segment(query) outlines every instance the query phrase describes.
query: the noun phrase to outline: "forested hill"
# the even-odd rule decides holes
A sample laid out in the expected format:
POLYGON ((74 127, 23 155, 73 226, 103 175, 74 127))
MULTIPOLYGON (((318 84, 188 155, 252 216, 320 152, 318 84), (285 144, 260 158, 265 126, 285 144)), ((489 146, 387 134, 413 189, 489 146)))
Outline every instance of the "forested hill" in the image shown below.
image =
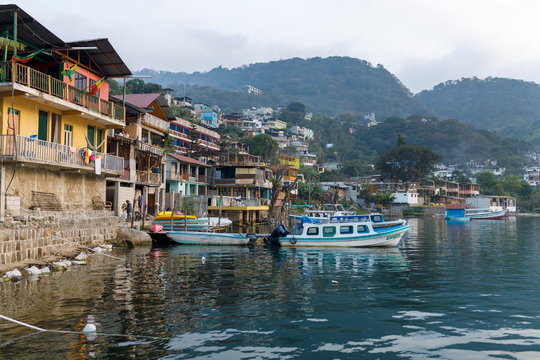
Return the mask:
POLYGON ((388 116, 406 116, 412 114, 427 114, 426 108, 415 99, 407 88, 392 74, 381 65, 373 66, 365 61, 348 57, 335 57, 323 58, 317 57, 309 59, 296 58, 265 63, 259 63, 231 69, 217 67, 208 72, 176 73, 146 69, 141 70, 136 74, 152 76, 152 82, 174 89, 177 96, 187 95, 198 101, 204 100, 232 111, 238 111, 245 107, 246 102, 254 101, 253 107, 261 103, 280 101, 280 103, 266 104, 273 106, 284 105, 293 101, 299 101, 305 104, 310 111, 335 115, 348 113, 365 115, 374 112, 379 120, 388 116), (263 98, 241 96, 237 102, 229 91, 239 92, 244 91, 247 84, 263 90, 263 98), (198 88, 189 88, 194 85, 198 88))
POLYGON ((467 78, 456 81, 447 81, 436 86, 431 90, 425 90, 414 96, 423 103, 441 118, 455 118, 472 124, 479 128, 492 130, 505 137, 515 137, 523 139, 540 146, 540 86, 536 83, 504 78, 488 78, 484 80, 476 78, 467 78))

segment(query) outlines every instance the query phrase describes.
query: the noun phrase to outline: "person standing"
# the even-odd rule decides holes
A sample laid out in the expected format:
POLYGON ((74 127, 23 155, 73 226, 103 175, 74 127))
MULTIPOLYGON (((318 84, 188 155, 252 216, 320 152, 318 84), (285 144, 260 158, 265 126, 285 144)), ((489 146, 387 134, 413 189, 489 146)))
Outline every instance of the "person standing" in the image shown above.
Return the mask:
POLYGON ((129 200, 126 200, 126 204, 127 204, 126 208, 127 216, 127 221, 131 221, 132 211, 133 210, 132 205, 129 200))

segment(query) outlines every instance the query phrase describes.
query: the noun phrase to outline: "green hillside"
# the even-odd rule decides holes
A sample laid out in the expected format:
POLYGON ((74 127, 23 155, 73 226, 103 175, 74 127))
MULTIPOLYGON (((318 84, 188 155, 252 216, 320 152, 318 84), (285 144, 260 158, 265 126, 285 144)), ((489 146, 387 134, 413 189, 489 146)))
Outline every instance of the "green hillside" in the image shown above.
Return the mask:
POLYGON ((365 61, 348 57, 336 57, 322 58, 318 57, 309 59, 298 58, 254 64, 232 69, 218 67, 208 72, 182 73, 159 72, 145 68, 137 74, 153 76, 151 81, 176 90, 175 96, 187 95, 198 101, 205 101, 233 111, 239 111, 252 101, 252 107, 261 104, 276 106, 295 101, 299 101, 305 104, 310 111, 335 115, 348 113, 365 115, 374 112, 379 119, 394 115, 401 116, 427 112, 426 108, 418 102, 401 82, 381 65, 373 66, 365 61), (248 84, 263 90, 263 96, 258 100, 256 96, 244 97, 237 94, 248 84), (271 104, 266 101, 278 101, 271 104), (231 96, 231 90, 236 96, 231 96))
POLYGON ((535 83, 512 79, 496 78, 479 79, 475 77, 456 81, 447 81, 436 86, 431 90, 425 90, 414 96, 440 117, 445 118, 455 118, 461 121, 473 124, 477 127, 494 131, 505 137, 515 137, 524 139, 536 145, 540 145, 540 85, 535 83))

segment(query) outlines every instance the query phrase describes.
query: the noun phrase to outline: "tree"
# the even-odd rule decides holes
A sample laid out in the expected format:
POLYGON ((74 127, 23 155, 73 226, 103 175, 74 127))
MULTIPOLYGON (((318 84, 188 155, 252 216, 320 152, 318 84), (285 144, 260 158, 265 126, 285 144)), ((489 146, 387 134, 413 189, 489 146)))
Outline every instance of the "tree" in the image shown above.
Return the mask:
POLYGON ((266 134, 261 134, 251 137, 243 137, 240 141, 248 145, 250 150, 250 154, 261 157, 265 162, 275 163, 277 158, 277 152, 279 148, 278 143, 270 136, 266 134))
POLYGON ((400 133, 398 133, 397 144, 397 146, 401 146, 406 145, 406 143, 404 139, 403 138, 400 133))
POLYGON ((126 82, 126 93, 133 94, 156 93, 162 93, 163 91, 161 85, 154 83, 146 83, 140 79, 133 79, 126 82))
POLYGON ((456 169, 456 170, 453 171, 451 176, 451 180, 456 182, 459 183, 470 183, 471 181, 471 179, 465 175, 462 171, 456 169))
POLYGON ((476 180, 480 188, 480 193, 487 195, 505 195, 504 187, 503 187, 501 182, 497 180, 496 176, 492 173, 488 172, 483 172, 476 174, 476 180))
POLYGON ((382 176, 391 179, 405 181, 415 181, 423 179, 427 174, 433 170, 434 166, 442 157, 427 147, 415 145, 400 145, 389 150, 377 159, 376 164, 376 169, 380 172, 382 176))
POLYGON ((123 93, 123 89, 117 81, 113 79, 107 79, 106 82, 108 83, 109 87, 109 95, 122 95, 123 93))
POLYGON ((197 131, 197 124, 196 120, 192 120, 193 121, 190 121, 191 125, 189 134, 190 144, 190 150, 191 154, 195 157, 199 154, 200 150, 200 136, 198 132, 197 131))

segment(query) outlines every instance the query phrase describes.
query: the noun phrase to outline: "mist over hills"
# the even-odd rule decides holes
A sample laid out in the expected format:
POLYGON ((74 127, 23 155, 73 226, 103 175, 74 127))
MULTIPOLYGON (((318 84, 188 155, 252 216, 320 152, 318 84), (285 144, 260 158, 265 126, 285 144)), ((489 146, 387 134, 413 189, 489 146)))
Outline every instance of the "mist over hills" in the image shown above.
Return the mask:
POLYGON ((479 128, 497 132, 501 137, 519 137, 540 147, 540 85, 527 81, 499 78, 488 78, 484 80, 476 78, 448 81, 414 95, 402 84, 400 80, 381 65, 374 66, 366 61, 348 57, 335 57, 323 58, 318 57, 309 59, 297 58, 253 64, 231 69, 217 67, 208 72, 180 73, 142 69, 136 74, 153 76, 150 81, 175 90, 174 96, 188 95, 197 102, 216 104, 227 112, 236 112, 252 106, 276 106, 298 101, 304 103, 309 111, 337 116, 343 114, 353 114, 358 118, 374 112, 379 122, 392 115, 405 118, 411 115, 433 116, 442 120, 451 118, 471 124, 479 128), (246 93, 245 88, 248 84, 261 89, 264 93, 258 96, 246 93))

